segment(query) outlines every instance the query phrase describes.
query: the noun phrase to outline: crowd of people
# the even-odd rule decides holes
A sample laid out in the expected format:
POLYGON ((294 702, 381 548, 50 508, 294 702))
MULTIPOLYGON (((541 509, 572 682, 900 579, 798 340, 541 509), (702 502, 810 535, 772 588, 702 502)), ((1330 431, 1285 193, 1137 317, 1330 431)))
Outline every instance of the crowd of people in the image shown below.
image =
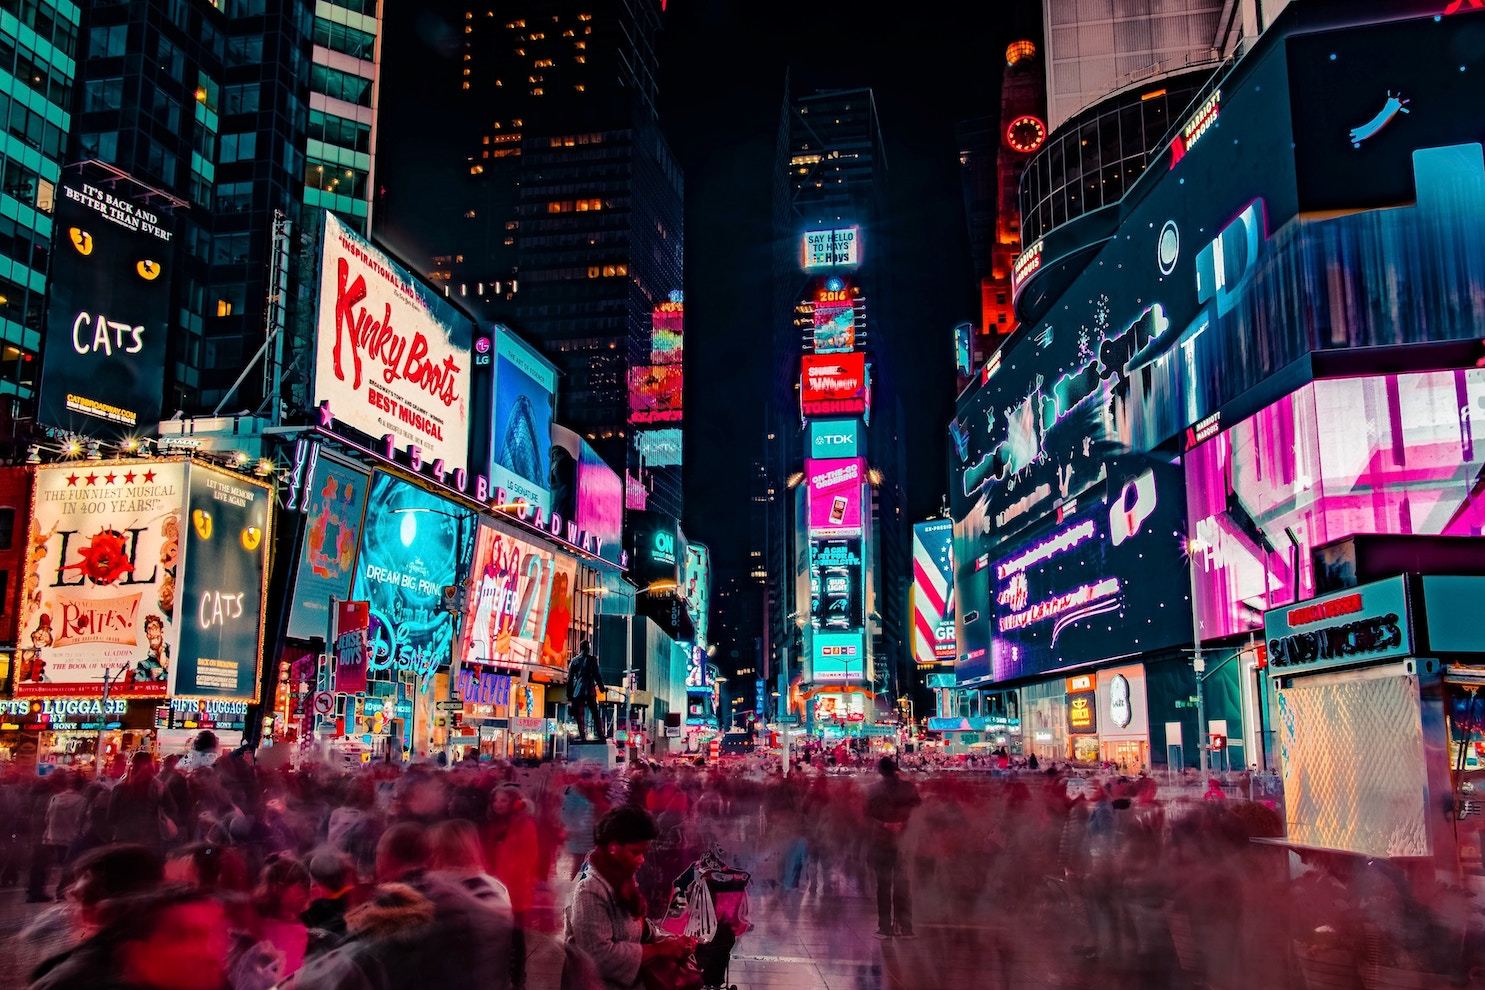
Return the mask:
MULTIPOLYGON (((42 990, 373 990, 448 985, 557 987, 559 977, 527 966, 538 941, 561 946, 563 990, 631 990, 718 984, 727 962, 663 921, 678 899, 678 879, 704 854, 723 856, 751 874, 758 923, 771 911, 796 918, 803 904, 826 919, 875 918, 872 936, 905 949, 930 925, 937 941, 933 963, 952 975, 957 960, 981 975, 977 986, 1078 985, 1091 974, 1110 987, 1251 986, 1304 988, 1306 973, 1384 968, 1463 986, 1484 957, 1479 906, 1464 893, 1388 864, 1309 854, 1297 879, 1290 849, 1253 840, 1282 835, 1280 813, 1264 803, 1213 795, 1173 799, 1151 777, 1104 777, 1072 786, 1059 768, 946 773, 879 760, 842 773, 817 758, 783 773, 777 764, 743 757, 709 765, 632 763, 620 773, 585 764, 519 769, 502 763, 374 764, 347 770, 307 761, 295 769, 267 769, 245 751, 219 753, 205 733, 190 754, 156 763, 143 752, 96 778, 66 770, 0 779, 0 885, 21 884, 37 907, 12 942, 10 984, 42 990)), ((887 985, 879 970, 863 969, 861 988, 887 985)), ((920 986, 957 986, 925 974, 920 986)))

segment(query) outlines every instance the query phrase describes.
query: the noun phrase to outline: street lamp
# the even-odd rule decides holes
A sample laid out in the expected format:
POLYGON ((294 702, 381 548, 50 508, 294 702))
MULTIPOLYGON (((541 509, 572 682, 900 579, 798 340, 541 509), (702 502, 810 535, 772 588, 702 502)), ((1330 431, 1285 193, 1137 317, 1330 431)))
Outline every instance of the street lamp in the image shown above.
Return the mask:
POLYGON ((1193 668, 1196 675, 1199 767, 1204 778, 1209 770, 1207 746, 1207 726, 1205 714, 1204 687, 1205 660, 1202 653, 1198 599, 1198 586, 1196 568, 1196 554, 1209 550, 1210 544, 1197 537, 1188 537, 1186 541, 1191 598, 1193 642, 1193 668))

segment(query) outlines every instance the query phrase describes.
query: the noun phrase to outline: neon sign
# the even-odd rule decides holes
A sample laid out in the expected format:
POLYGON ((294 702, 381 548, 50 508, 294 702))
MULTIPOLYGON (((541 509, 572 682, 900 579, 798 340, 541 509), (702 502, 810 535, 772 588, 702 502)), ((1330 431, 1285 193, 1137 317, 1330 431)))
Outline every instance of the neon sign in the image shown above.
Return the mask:
POLYGON ((1220 111, 1221 89, 1213 92, 1201 105, 1183 127, 1181 133, 1173 139, 1171 149, 1172 154, 1170 167, 1174 168, 1215 123, 1220 111))
POLYGON ((1353 148, 1359 148, 1362 142, 1376 135, 1401 113, 1405 114, 1410 113, 1406 105, 1411 101, 1402 98, 1400 94, 1395 95, 1389 91, 1383 105, 1372 118, 1365 123, 1350 130, 1349 135, 1353 148))

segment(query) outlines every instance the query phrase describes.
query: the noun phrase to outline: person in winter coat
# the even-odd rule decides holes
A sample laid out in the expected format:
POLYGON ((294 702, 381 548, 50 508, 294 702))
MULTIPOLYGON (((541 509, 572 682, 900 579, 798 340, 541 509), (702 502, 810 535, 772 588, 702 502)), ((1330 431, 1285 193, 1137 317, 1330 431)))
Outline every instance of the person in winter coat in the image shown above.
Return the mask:
POLYGON ((564 984, 598 981, 603 990, 636 990, 642 986, 642 968, 664 958, 682 958, 695 950, 694 940, 670 936, 647 920, 648 907, 636 879, 650 844, 658 833, 653 819, 641 809, 625 806, 606 813, 595 828, 595 847, 573 890, 564 917, 564 933, 568 948, 564 984))
POLYGON ((167 813, 163 789, 157 778, 153 757, 140 750, 131 759, 127 776, 109 793, 106 819, 109 838, 113 842, 137 843, 157 850, 174 834, 166 834, 173 826, 174 818, 167 813))
POLYGON ((507 889, 517 927, 527 928, 538 877, 537 865, 538 841, 536 824, 525 798, 517 785, 504 784, 492 793, 490 819, 486 826, 485 847, 489 873, 499 880, 507 889))
POLYGON ((43 965, 30 984, 31 990, 228 990, 226 967, 229 945, 228 921, 220 902, 198 891, 183 887, 168 887, 152 893, 108 902, 106 913, 109 919, 98 932, 71 952, 43 965))

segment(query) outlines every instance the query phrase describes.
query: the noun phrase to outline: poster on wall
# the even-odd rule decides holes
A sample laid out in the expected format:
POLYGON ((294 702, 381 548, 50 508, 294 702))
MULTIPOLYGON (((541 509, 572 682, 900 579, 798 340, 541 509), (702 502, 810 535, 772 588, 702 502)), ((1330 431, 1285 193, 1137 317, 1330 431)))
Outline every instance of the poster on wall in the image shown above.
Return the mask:
POLYGON ((336 605, 336 615, 334 645, 334 692, 345 694, 366 693, 368 683, 367 664, 369 651, 370 607, 367 601, 338 601, 336 605))
POLYGON ((256 702, 261 672, 263 612, 271 534, 273 492, 268 485, 220 472, 197 463, 190 468, 185 552, 179 651, 170 672, 170 694, 175 697, 256 702))
POLYGON ((109 677, 111 697, 142 698, 166 696, 179 646, 182 613, 193 611, 181 598, 187 464, 180 461, 125 461, 81 462, 40 467, 36 473, 26 570, 22 587, 20 631, 14 682, 16 697, 44 695, 101 695, 105 676, 109 677))
POLYGON ((288 637, 303 640, 328 637, 330 600, 343 600, 349 596, 370 475, 365 471, 329 458, 320 452, 304 496, 306 517, 303 550, 297 565, 287 630, 288 637))
POLYGON ((998 682, 1028 675, 1058 671, 1078 664, 1165 648, 1191 639, 1189 594, 1184 581, 1153 580, 1151 576, 1185 573, 1183 500, 1178 469, 1154 463, 1116 486, 1106 499, 1093 500, 1059 522, 1012 545, 977 570, 984 582, 966 587, 961 576, 960 602, 985 603, 980 610, 961 606, 958 681, 998 682))
POLYGON ((469 409, 472 322, 403 266, 331 214, 324 215, 313 403, 327 402, 337 420, 376 439, 391 433, 399 446, 418 446, 428 462, 442 460, 447 470, 469 468, 469 409))
POLYGON ((913 539, 912 619, 913 623, 912 650, 914 659, 920 666, 951 661, 956 657, 955 612, 952 524, 949 520, 936 520, 914 524, 913 539))
POLYGON ((493 486, 504 489, 511 501, 524 500, 548 512, 551 508, 551 434, 557 376, 554 366, 505 326, 496 326, 495 379, 491 434, 490 479, 493 486))
POLYGON ((568 653, 566 645, 571 624, 576 564, 571 557, 488 525, 480 525, 476 539, 460 652, 463 663, 505 666, 544 666, 565 669, 568 653))
POLYGON ((377 472, 372 479, 352 597, 370 602, 368 672, 408 671, 425 678, 452 660, 454 628, 453 616, 443 607, 443 588, 460 581, 474 525, 472 516, 447 500, 389 474, 377 472))
POLYGON ((56 189, 47 315, 37 418, 42 423, 94 437, 156 432, 160 418, 174 258, 173 221, 144 198, 128 194, 133 182, 111 182, 106 190, 69 173, 56 189))
POLYGON ((832 460, 806 460, 805 465, 809 504, 809 530, 812 535, 858 535, 862 525, 862 495, 866 472, 866 461, 858 457, 832 460))

